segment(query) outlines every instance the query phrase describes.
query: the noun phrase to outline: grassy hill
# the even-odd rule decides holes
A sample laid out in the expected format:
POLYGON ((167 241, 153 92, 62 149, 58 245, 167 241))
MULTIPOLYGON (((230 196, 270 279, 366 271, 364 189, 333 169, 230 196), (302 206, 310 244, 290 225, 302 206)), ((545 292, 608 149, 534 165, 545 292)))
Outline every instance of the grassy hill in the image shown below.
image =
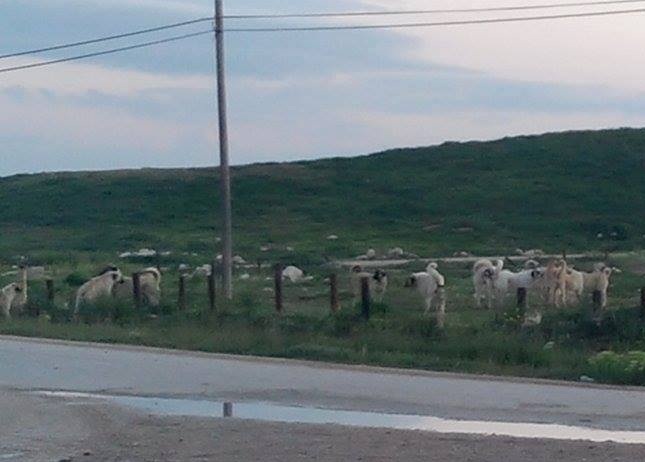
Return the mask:
MULTIPOLYGON (((435 147, 395 150, 359 158, 245 166, 234 169, 234 212, 237 252, 250 259, 260 255, 259 245, 270 243, 294 247, 300 258, 311 260, 360 254, 370 247, 385 249, 396 245, 422 255, 447 255, 457 251, 486 252, 538 247, 552 251, 643 247, 645 231, 645 129, 625 129, 608 131, 563 133, 504 139, 492 142, 450 143, 435 147), (325 240, 330 233, 341 237, 338 241, 325 240)), ((59 258, 72 252, 111 253, 145 247, 210 254, 219 226, 218 177, 215 169, 153 170, 22 175, 0 179, 0 258, 9 260, 20 254, 45 261, 59 258)))

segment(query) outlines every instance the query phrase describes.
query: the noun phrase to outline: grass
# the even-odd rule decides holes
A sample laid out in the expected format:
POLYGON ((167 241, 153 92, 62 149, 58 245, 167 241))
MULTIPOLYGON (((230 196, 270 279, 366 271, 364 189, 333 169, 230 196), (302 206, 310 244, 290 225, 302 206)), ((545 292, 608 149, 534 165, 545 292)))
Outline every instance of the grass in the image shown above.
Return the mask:
MULTIPOLYGON (((134 344, 209 351, 441 370, 577 380, 583 373, 611 383, 639 382, 589 360, 607 349, 621 355, 645 348, 643 324, 637 316, 638 290, 644 285, 645 259, 637 250, 645 248, 645 183, 642 179, 645 162, 645 130, 624 129, 598 132, 575 132, 513 138, 484 143, 447 143, 438 147, 396 150, 359 158, 245 166, 234 169, 235 249, 249 262, 298 264, 315 277, 314 281, 286 287, 285 315, 273 313, 270 271, 252 266, 236 268, 236 300, 218 305, 218 313, 206 313, 205 279, 190 279, 188 310, 176 312, 178 264, 201 265, 212 261, 219 231, 217 169, 153 170, 27 175, 0 178, 0 275, 25 256, 32 265, 46 265, 56 284, 55 303, 45 301, 44 284, 35 282, 30 289, 31 312, 43 311, 47 316, 0 322, 0 333, 134 344), (438 331, 433 320, 422 315, 421 300, 401 287, 407 272, 423 269, 421 262, 391 271, 390 293, 368 323, 360 320, 346 288, 343 293, 343 311, 330 315, 325 277, 331 270, 327 262, 360 254, 373 247, 382 254, 394 246, 424 256, 448 256, 461 251, 482 254, 512 254, 516 248, 541 248, 548 252, 618 251, 627 256, 613 262, 626 271, 614 279, 609 310, 600 326, 585 320, 584 307, 546 312, 542 327, 527 331, 520 328, 511 301, 503 317, 473 308, 469 265, 442 266, 448 278, 448 316, 445 331, 438 331), (136 311, 129 301, 106 301, 81 313, 84 323, 70 324, 70 306, 76 288, 108 263, 118 263, 128 274, 148 265, 164 266, 163 305, 157 310, 136 311), (119 259, 119 253, 145 247, 171 252, 157 259, 119 259), (325 239, 331 233, 340 236, 336 241, 325 239)), ((15 276, 0 277, 0 285, 10 282, 15 276)))

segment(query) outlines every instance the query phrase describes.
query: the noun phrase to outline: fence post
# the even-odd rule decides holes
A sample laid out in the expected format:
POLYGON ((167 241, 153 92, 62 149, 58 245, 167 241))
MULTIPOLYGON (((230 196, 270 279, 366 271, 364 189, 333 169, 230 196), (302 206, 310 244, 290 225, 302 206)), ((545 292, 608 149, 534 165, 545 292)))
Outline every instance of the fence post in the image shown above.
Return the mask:
POLYGON ((370 282, 370 277, 362 277, 361 280, 361 289, 362 311, 362 315, 365 320, 369 320, 370 318, 371 305, 370 282))
POLYGON ((179 279, 178 302, 178 307, 179 311, 185 311, 187 308, 187 302, 186 279, 186 275, 180 275, 179 279))
POLYGON ((642 319, 645 319, 645 287, 643 288, 642 288, 640 293, 641 297, 640 296, 641 301, 640 308, 640 314, 642 319))
POLYGON ((528 296, 527 289, 521 287, 517 289, 517 307, 525 312, 528 308, 528 296))
POLYGON ((53 304, 55 295, 54 280, 50 278, 49 278, 47 279, 46 280, 46 285, 47 299, 50 304, 53 304))
POLYGON ((142 295, 141 290, 140 273, 137 272, 132 274, 133 290, 133 295, 136 308, 140 309, 142 305, 142 295))
POLYGON ((214 262, 211 266, 211 271, 207 279, 208 291, 209 303, 209 307, 211 312, 215 312, 216 308, 216 274, 215 276, 216 266, 214 262))
POLYGON ((275 296, 275 304, 276 310, 278 314, 282 314, 283 310, 283 266, 280 264, 276 264, 274 267, 274 274, 275 296))
POLYGON ((340 309, 339 297, 338 290, 338 277, 336 273, 329 275, 330 287, 330 293, 331 301, 330 299, 332 313, 337 313, 340 309))
POLYGON ((593 292, 592 301, 593 306, 592 311, 592 319, 597 321, 597 316, 601 315, 603 295, 601 291, 595 291, 593 292))

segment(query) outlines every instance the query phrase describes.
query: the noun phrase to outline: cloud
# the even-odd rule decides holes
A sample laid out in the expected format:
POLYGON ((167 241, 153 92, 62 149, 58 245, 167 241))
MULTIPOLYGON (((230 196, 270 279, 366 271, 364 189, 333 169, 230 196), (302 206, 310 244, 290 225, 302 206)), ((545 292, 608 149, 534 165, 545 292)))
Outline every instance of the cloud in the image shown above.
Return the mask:
MULTIPOLYGON (((171 89, 204 90, 213 89, 213 77, 201 75, 171 75, 133 70, 107 68, 101 65, 81 63, 66 63, 52 66, 3 74, 0 80, 0 91, 4 89, 20 89, 28 91, 51 92, 60 95, 78 95, 93 92, 109 95, 134 96, 145 91, 171 89)), ((17 66, 31 62, 40 62, 29 58, 22 58, 3 61, 6 67, 17 66)))
MULTIPOLYGON (((482 72, 494 77, 512 80, 563 84, 600 86, 613 89, 618 92, 645 92, 645 62, 634 57, 635 47, 645 39, 645 29, 642 25, 645 14, 530 22, 397 30, 395 34, 415 39, 418 45, 406 51, 406 56, 415 60, 472 69, 482 72)), ((382 9, 428 9, 428 2, 424 0, 362 0, 365 5, 382 9)), ((535 15, 535 12, 509 13, 494 12, 486 15, 460 14, 429 15, 425 19, 430 21, 535 15)), ((432 3, 432 8, 458 8, 478 6, 486 6, 479 2, 460 0, 438 0, 432 3)), ((597 11, 620 8, 577 7, 574 11, 597 11)), ((572 10, 559 9, 559 13, 572 10)), ((405 17, 397 22, 406 22, 405 17)))

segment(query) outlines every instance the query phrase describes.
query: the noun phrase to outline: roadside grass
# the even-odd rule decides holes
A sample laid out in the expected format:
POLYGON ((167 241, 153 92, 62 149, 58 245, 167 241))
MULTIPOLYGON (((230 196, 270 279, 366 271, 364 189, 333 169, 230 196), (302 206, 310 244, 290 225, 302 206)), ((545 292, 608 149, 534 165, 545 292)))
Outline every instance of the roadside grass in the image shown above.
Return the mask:
MULTIPOLYGON (((362 320, 349 289, 348 273, 339 271, 342 309, 335 315, 329 310, 329 288, 324 279, 333 269, 313 266, 309 272, 315 280, 298 284, 285 283, 285 308, 282 316, 274 312, 271 269, 251 267, 237 270, 236 298, 228 304, 218 300, 216 313, 208 313, 205 277, 188 279, 188 309, 183 312, 177 312, 177 272, 166 272, 163 281, 163 303, 159 308, 136 310, 131 300, 107 300, 81 310, 81 323, 72 323, 71 308, 75 288, 97 271, 91 262, 65 266, 64 262, 56 268, 56 299, 52 305, 45 301, 44 284, 34 283, 30 285, 30 311, 42 313, 39 319, 24 317, 0 324, 0 333, 33 337, 153 346, 198 351, 304 359, 344 363, 526 377, 577 380, 584 374, 607 383, 635 383, 614 372, 598 367, 589 359, 601 351, 612 350, 620 354, 645 348, 645 324, 639 318, 638 293, 642 280, 640 275, 628 272, 616 276, 611 290, 610 305, 600 326, 586 319, 587 300, 580 306, 560 310, 546 309, 543 324, 537 328, 521 330, 513 300, 509 300, 501 314, 473 308, 469 264, 442 265, 448 283, 447 296, 448 300, 446 328, 439 331, 432 316, 423 316, 421 301, 416 293, 403 287, 406 275, 423 267, 421 262, 389 270, 390 286, 383 304, 375 304, 369 321, 362 320), (239 279, 240 274, 248 274, 249 279, 239 279)), ((123 268, 126 275, 139 267, 130 263, 123 268)), ((587 268, 593 262, 580 262, 578 267, 587 268)))

